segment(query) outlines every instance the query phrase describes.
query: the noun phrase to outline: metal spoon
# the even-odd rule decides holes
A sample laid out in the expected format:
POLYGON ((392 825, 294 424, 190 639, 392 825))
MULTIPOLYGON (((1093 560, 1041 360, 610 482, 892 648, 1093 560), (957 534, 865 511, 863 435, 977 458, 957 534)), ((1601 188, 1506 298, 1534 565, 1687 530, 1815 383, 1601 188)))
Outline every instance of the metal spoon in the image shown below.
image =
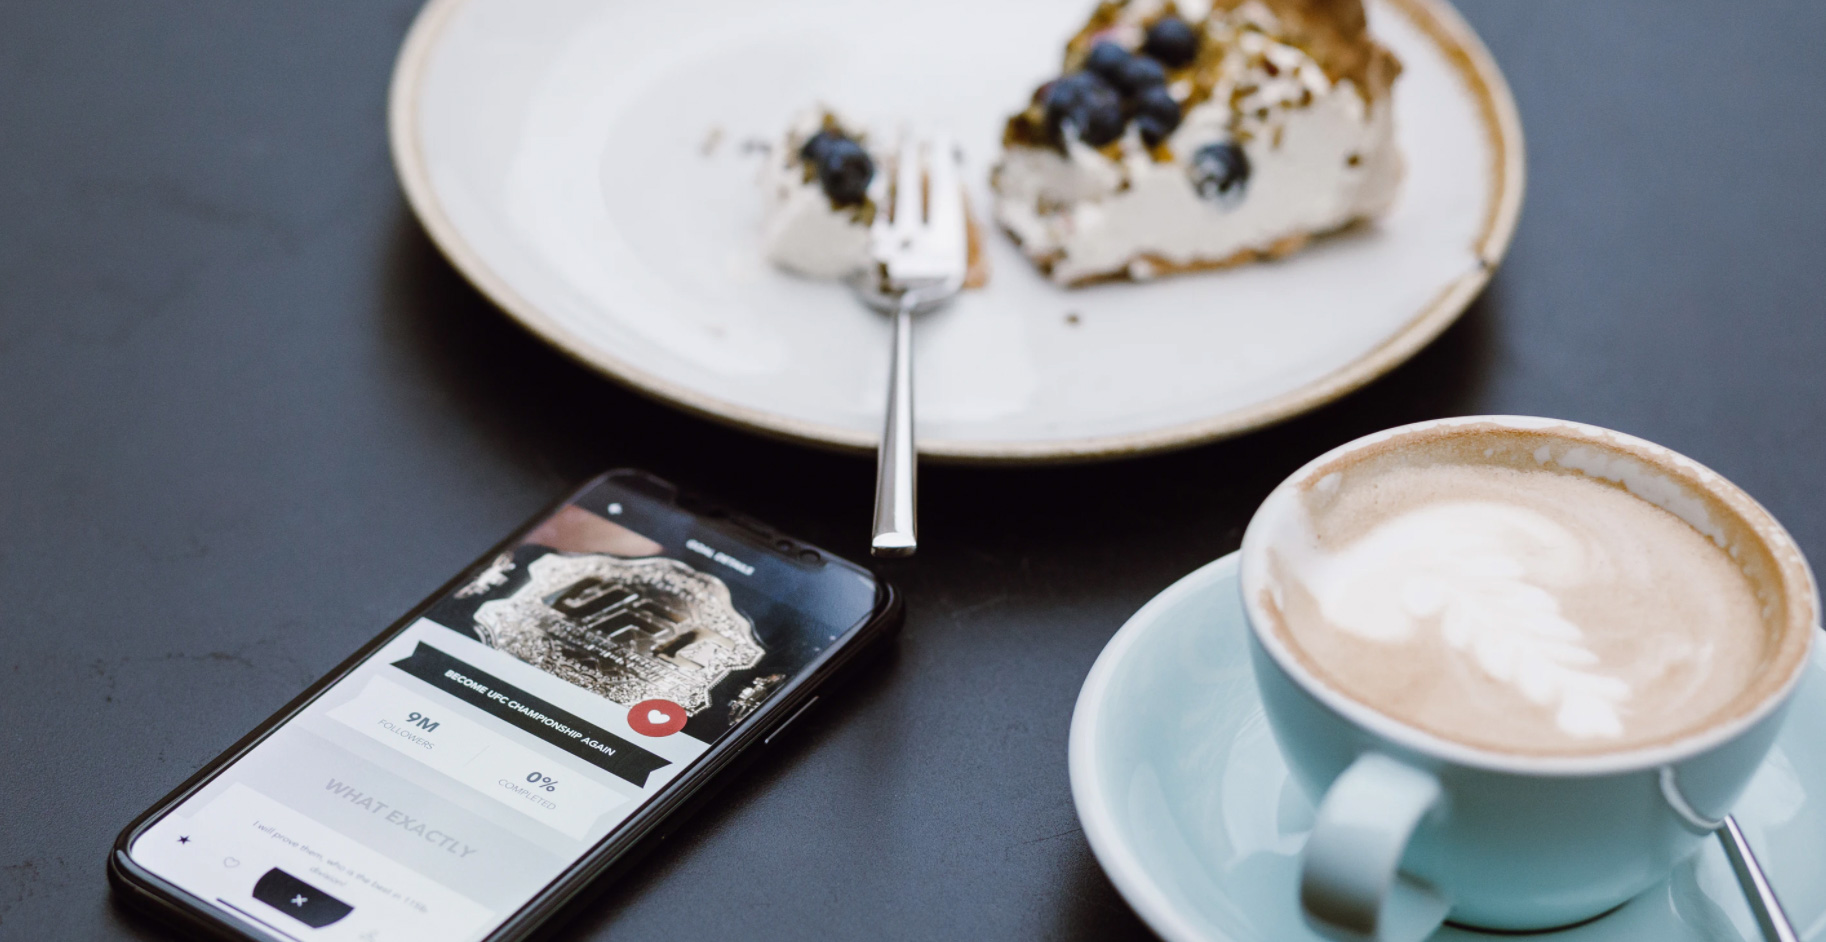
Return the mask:
POLYGON ((1713 818, 1701 812, 1688 801, 1678 786, 1676 770, 1671 765, 1659 769, 1659 786, 1665 801, 1689 830, 1698 835, 1712 833, 1718 837, 1738 879, 1741 888, 1767 942, 1799 942, 1799 938, 1734 817, 1728 813, 1721 818, 1713 818))
POLYGON ((1800 942, 1799 937, 1788 918, 1734 817, 1726 814, 1721 827, 1715 831, 1736 874, 1741 887, 1764 935, 1768 942, 1800 942))

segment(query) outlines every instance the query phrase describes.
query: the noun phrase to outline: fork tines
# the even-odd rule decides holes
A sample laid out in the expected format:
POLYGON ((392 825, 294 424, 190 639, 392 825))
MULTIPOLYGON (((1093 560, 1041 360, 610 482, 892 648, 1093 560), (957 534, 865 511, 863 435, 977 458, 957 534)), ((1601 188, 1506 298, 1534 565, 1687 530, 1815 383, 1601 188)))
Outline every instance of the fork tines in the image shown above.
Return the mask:
POLYGON ((890 290, 945 286, 946 294, 957 289, 951 282, 961 283, 968 265, 967 228, 957 149, 949 136, 939 135, 923 138, 904 133, 895 163, 891 214, 877 216, 872 233, 873 254, 881 265, 890 290))

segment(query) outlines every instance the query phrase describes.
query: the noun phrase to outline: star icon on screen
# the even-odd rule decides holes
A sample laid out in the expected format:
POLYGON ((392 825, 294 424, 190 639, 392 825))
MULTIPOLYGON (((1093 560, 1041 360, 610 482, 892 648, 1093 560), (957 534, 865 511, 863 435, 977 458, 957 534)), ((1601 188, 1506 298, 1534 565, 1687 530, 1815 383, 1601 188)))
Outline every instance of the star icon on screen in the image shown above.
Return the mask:
POLYGON ((187 835, 182 835, 177 839, 180 844, 185 844, 189 843, 190 839, 187 835))

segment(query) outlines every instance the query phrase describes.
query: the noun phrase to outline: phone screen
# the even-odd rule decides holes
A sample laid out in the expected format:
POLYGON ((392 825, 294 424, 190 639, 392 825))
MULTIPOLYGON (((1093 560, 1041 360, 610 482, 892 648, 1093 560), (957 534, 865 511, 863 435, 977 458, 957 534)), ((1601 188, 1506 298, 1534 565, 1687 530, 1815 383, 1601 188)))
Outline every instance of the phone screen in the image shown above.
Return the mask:
POLYGON ((813 553, 782 555, 681 510, 644 479, 612 474, 594 483, 432 605, 301 710, 140 833, 128 850, 132 861, 262 935, 357 942, 483 938, 578 861, 868 618, 876 605, 876 581, 859 567, 813 553))

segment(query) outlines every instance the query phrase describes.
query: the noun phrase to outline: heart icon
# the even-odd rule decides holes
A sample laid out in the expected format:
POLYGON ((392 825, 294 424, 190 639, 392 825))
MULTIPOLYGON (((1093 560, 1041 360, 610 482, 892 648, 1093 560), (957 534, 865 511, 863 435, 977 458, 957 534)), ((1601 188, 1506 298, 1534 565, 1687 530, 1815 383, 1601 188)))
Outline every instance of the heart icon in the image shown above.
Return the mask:
POLYGON ((679 704, 663 699, 648 699, 635 704, 628 713, 627 721, 630 728, 640 735, 657 738, 671 735, 683 729, 688 719, 686 711, 679 704))

